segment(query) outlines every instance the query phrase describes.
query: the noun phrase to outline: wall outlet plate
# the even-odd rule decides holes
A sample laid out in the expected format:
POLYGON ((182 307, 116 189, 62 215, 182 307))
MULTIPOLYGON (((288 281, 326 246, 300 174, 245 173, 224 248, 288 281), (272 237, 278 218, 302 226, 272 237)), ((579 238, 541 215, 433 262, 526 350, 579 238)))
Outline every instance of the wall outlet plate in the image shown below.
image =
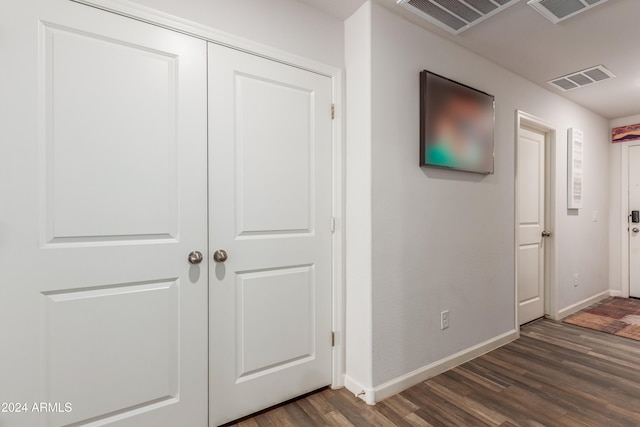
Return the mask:
POLYGON ((441 330, 447 329, 449 326, 449 310, 446 310, 441 312, 441 330))

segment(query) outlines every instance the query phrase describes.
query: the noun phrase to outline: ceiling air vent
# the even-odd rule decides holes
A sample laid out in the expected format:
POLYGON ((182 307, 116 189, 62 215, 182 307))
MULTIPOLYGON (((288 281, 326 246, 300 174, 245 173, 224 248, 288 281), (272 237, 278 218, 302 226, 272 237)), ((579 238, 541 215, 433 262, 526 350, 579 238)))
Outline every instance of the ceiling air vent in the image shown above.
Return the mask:
POLYGON ((555 24, 578 14, 607 1, 608 0, 529 0, 527 4, 536 10, 549 20, 555 24))
POLYGON ((614 74, 602 65, 598 65, 584 70, 553 79, 547 82, 548 83, 563 91, 566 91, 589 85, 616 77, 614 74))
POLYGON ((397 0, 397 4, 405 8, 426 20, 454 34, 458 34, 467 29, 473 26, 520 0, 397 0))

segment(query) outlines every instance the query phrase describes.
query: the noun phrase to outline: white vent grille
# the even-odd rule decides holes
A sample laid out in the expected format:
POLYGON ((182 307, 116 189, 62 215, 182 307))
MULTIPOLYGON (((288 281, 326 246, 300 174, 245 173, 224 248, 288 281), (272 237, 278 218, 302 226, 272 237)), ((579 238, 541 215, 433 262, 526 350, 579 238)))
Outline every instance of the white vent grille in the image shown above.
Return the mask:
POLYGON ((473 26, 513 4, 520 0, 397 0, 398 4, 430 22, 454 34, 458 34, 473 26))
POLYGON ((590 68, 553 79, 547 82, 549 84, 563 91, 566 91, 589 85, 616 77, 614 74, 602 65, 598 65, 590 68))
POLYGON ((529 0, 528 4, 549 20, 555 24, 574 16, 607 1, 608 0, 529 0))

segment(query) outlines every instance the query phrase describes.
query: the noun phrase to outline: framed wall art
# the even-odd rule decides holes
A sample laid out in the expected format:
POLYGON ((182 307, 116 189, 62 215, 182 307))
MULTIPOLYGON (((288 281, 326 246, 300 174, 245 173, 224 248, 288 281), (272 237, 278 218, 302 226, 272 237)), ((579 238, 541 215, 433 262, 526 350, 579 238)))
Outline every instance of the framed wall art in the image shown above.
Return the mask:
POLYGON ((485 174, 494 173, 494 113, 495 101, 494 96, 425 70, 420 73, 420 166, 438 167, 485 174))

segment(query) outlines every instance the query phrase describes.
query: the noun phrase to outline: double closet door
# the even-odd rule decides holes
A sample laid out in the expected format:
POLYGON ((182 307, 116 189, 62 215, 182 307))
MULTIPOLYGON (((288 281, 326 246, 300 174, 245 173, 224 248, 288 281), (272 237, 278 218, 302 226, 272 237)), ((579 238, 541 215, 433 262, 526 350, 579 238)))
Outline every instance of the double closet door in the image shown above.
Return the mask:
POLYGON ((0 402, 9 403, 0 416, 0 426, 195 426, 218 425, 331 383, 331 83, 330 78, 66 0, 40 0, 31 2, 13 1, 0 4, 0 54, 6 64, 0 89, 0 301, 2 349, 0 353, 0 402))

